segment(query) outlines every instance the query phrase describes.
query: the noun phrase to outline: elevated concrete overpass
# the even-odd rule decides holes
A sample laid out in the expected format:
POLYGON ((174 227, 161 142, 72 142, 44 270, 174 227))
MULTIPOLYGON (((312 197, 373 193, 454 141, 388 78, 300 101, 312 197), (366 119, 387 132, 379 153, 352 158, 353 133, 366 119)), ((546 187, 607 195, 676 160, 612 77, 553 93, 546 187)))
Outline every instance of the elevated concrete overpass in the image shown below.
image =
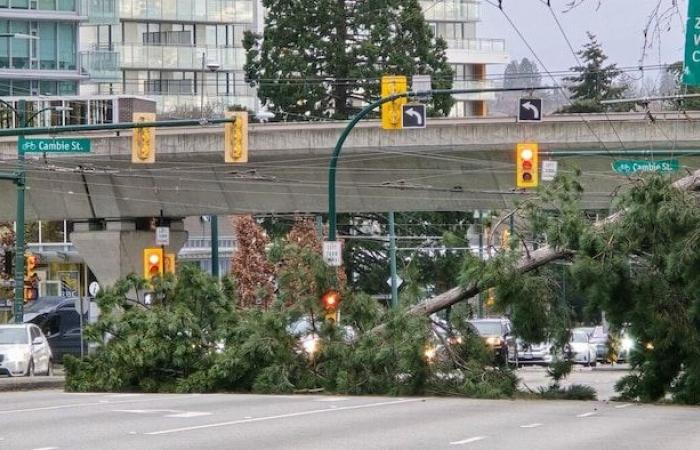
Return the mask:
MULTIPOLYGON (((541 150, 560 162, 560 170, 583 169, 586 207, 604 209, 610 205, 610 193, 627 180, 610 169, 612 159, 642 159, 622 156, 626 151, 646 151, 662 159, 660 151, 673 152, 689 170, 700 167, 700 156, 689 156, 682 153, 700 149, 700 112, 656 114, 653 122, 644 113, 551 116, 536 124, 517 123, 513 118, 455 119, 431 119, 425 130, 383 131, 375 120, 361 123, 349 137, 340 161, 338 175, 338 212, 373 211, 465 210, 506 207, 528 194, 514 191, 514 143, 521 141, 539 141, 541 150)), ((237 166, 223 164, 223 131, 221 127, 159 130, 157 140, 158 164, 140 167, 130 163, 130 132, 92 133, 92 154, 29 157, 27 220, 61 220, 119 219, 158 216, 180 217, 208 214, 326 212, 327 168, 332 150, 345 122, 320 123, 275 123, 251 125, 249 164, 237 166)), ((0 180, 0 220, 13 220, 15 213, 14 185, 0 180)), ((16 163, 16 139, 0 137, 0 170, 12 170, 16 163)))

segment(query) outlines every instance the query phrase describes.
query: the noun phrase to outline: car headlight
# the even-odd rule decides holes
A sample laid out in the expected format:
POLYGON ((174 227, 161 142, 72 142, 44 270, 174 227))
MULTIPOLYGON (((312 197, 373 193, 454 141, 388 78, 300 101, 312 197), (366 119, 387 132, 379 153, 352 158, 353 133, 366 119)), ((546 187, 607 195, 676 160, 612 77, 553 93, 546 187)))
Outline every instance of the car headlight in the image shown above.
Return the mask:
POLYGON ((500 337, 489 337, 485 340, 488 345, 495 346, 500 345, 502 340, 501 339, 500 337))
POLYGON ((627 337, 626 337, 621 340, 621 345, 622 349, 626 351, 630 351, 633 347, 634 346, 634 342, 631 338, 627 337))
POLYGON ((433 346, 430 346, 426 348, 424 352, 424 356, 428 362, 430 362, 434 360, 437 353, 437 348, 433 346))
POLYGON ((307 354, 311 356, 318 351, 319 344, 319 340, 317 336, 311 333, 302 339, 302 346, 304 350, 307 354))

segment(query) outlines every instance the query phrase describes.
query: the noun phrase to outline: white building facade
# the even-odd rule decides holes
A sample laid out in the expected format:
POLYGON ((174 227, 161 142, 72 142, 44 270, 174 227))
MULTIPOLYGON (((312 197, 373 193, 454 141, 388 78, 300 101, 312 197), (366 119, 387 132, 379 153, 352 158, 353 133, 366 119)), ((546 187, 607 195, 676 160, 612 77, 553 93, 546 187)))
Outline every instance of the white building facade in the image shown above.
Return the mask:
MULTIPOLYGON (((420 0, 426 19, 436 35, 445 39, 448 45, 447 57, 455 73, 453 88, 478 89, 495 87, 493 82, 486 79, 486 66, 493 64, 507 64, 509 57, 506 52, 505 41, 501 39, 478 39, 477 34, 477 25, 480 20, 481 0, 420 0)), ((488 112, 487 102, 495 100, 495 93, 454 95, 455 103, 451 115, 456 117, 485 116, 488 112)))
POLYGON ((83 85, 82 94, 124 94, 151 97, 156 100, 159 112, 182 111, 199 108, 203 92, 205 107, 220 110, 229 105, 239 105, 256 110, 257 103, 256 92, 245 83, 243 70, 245 55, 242 42, 244 32, 256 28, 259 7, 257 0, 92 0, 92 15, 102 17, 101 21, 93 20, 81 28, 81 42, 84 55, 84 65, 90 74, 90 81, 83 85))

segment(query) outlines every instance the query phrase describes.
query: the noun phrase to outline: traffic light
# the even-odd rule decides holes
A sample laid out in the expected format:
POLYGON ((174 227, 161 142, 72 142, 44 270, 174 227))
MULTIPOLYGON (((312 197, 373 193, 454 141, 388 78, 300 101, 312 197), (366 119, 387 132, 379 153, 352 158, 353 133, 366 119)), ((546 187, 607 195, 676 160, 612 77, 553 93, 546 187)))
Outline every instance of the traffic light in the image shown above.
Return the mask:
MULTIPOLYGON (((133 129, 132 142, 132 163, 147 164, 151 164, 155 162, 155 128, 150 127, 148 128, 137 128, 133 129)), ((153 122, 157 119, 155 113, 133 113, 133 122, 153 122)))
POLYGON ((164 264, 163 269, 164 273, 168 273, 175 274, 176 272, 176 257, 174 253, 166 253, 164 256, 164 264))
POLYGON ((337 323, 339 320, 339 307, 341 300, 340 294, 336 291, 331 290, 322 295, 322 303, 325 313, 325 317, 326 321, 331 322, 337 323))
POLYGON ((32 255, 27 255, 25 258, 25 267, 24 290, 24 300, 27 302, 34 300, 38 297, 38 279, 35 279, 36 274, 35 270, 39 262, 38 256, 32 255))
MULTIPOLYGON (((381 105, 381 120, 382 128, 386 130, 394 130, 403 128, 403 106, 408 101, 407 97, 402 97, 381 105)), ((397 94, 407 93, 407 77, 401 76, 383 76, 381 79, 381 96, 382 98, 397 94)))
POLYGON ((35 270, 38 264, 38 257, 33 255, 29 255, 25 257, 26 277, 27 279, 31 279, 34 274, 35 274, 35 270))
POLYGON ((225 125, 224 135, 225 145, 225 163, 248 163, 248 113, 239 111, 235 112, 226 111, 226 117, 235 119, 232 122, 225 125))
POLYGON ((519 188, 536 188, 539 184, 539 175, 538 171, 539 161, 538 155, 539 149, 538 144, 534 143, 519 143, 516 147, 516 186, 519 188))
POLYGON ((145 248, 143 252, 144 277, 147 281, 151 281, 153 278, 162 276, 164 272, 164 256, 162 248, 158 247, 154 247, 150 248, 145 248))

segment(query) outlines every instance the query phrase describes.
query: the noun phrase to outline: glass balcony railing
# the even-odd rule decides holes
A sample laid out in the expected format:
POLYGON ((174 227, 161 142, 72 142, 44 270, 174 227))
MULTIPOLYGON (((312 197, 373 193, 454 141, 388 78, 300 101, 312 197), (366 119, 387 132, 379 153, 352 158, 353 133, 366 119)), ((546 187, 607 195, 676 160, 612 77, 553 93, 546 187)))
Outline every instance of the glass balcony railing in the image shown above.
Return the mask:
POLYGON ((420 2, 426 21, 471 22, 477 22, 480 18, 480 6, 478 2, 474 0, 421 0, 420 2))
POLYGON ((117 24, 119 21, 119 13, 118 0, 87 0, 87 8, 88 22, 89 24, 98 25, 117 24))
POLYGON ((449 49, 463 49, 476 52, 489 53, 503 53, 506 51, 505 44, 505 40, 499 39, 448 39, 446 41, 449 49))
POLYGON ((120 0, 120 15, 122 19, 130 19, 164 21, 206 22, 221 23, 253 23, 253 0, 127 0, 120 0))
POLYGON ((120 60, 120 55, 117 51, 111 50, 95 49, 90 51, 81 52, 80 56, 81 60, 81 70, 83 74, 87 75, 94 80, 110 80, 117 81, 121 79, 120 60))
POLYGON ((242 70, 245 60, 245 52, 243 48, 235 48, 231 47, 219 48, 186 47, 172 46, 149 46, 134 44, 121 44, 118 49, 121 54, 121 64, 123 69, 146 69, 151 68, 159 70, 178 70, 197 71, 202 69, 202 54, 206 53, 207 61, 216 61, 220 66, 220 70, 225 71, 242 70))

